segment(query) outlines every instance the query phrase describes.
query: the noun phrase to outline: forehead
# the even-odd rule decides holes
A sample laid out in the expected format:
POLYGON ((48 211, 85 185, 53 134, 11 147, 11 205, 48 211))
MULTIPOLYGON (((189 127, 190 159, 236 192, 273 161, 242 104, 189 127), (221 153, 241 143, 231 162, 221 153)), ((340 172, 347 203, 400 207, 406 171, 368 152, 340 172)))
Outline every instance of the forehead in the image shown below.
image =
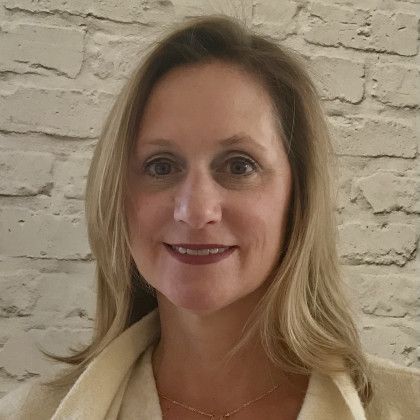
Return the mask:
POLYGON ((140 124, 139 139, 153 137, 168 138, 193 139, 197 142, 201 140, 208 142, 214 139, 225 138, 239 132, 245 133, 261 142, 265 138, 272 138, 275 131, 271 101, 269 95, 258 80, 253 76, 235 66, 219 62, 211 63, 179 68, 171 71, 160 80, 154 88, 148 100, 140 124))

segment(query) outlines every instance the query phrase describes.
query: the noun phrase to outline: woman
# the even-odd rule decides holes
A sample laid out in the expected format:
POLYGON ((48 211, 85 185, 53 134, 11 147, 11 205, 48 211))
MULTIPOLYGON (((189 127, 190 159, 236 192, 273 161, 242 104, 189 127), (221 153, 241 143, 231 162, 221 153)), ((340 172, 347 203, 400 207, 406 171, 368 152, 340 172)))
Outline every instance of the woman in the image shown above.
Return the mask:
POLYGON ((0 401, 0 418, 15 419, 198 419, 202 418, 269 419, 415 419, 420 411, 414 394, 419 382, 419 372, 364 354, 343 292, 335 245, 335 229, 329 165, 333 153, 325 120, 316 91, 302 64, 292 53, 251 32, 234 20, 223 16, 208 16, 189 21, 161 40, 125 86, 107 120, 93 158, 87 183, 86 210, 91 248, 97 260, 97 313, 94 339, 86 349, 69 358, 50 356, 74 365, 72 370, 48 383, 37 382, 23 386, 0 401))

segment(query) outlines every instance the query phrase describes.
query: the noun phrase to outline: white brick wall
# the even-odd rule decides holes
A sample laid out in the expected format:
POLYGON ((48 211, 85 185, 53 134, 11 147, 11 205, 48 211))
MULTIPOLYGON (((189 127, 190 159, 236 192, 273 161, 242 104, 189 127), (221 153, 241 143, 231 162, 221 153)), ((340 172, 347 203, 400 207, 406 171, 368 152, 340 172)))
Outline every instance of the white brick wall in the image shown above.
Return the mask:
POLYGON ((83 0, 0 0, 0 397, 31 377, 46 374, 55 369, 41 357, 34 346, 35 341, 51 351, 65 352, 66 346, 89 340, 94 310, 93 265, 87 240, 83 212, 84 185, 91 155, 103 120, 125 78, 163 26, 185 17, 216 12, 224 12, 244 17, 254 28, 297 50, 310 59, 310 71, 319 87, 333 130, 340 171, 337 211, 340 237, 339 248, 346 280, 359 313, 358 321, 366 350, 406 365, 420 365, 418 322, 420 318, 418 267, 419 205, 420 178, 416 116, 420 104, 417 25, 419 16, 418 0, 298 0, 294 1, 262 0, 207 1, 203 0, 142 1, 128 0, 87 1, 83 0))

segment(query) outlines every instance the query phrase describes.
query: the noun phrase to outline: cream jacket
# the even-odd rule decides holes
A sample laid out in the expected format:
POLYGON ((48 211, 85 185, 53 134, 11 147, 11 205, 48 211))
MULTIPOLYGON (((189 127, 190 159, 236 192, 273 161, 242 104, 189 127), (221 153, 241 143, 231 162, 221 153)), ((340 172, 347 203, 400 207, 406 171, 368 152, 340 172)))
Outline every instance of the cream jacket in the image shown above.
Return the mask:
MULTIPOLYGON (((160 334, 159 314, 157 308, 130 327, 108 345, 88 366, 75 382, 67 388, 59 391, 48 391, 36 381, 24 384, 8 394, 0 400, 0 420, 7 420, 77 420, 161 420, 162 415, 151 363, 153 344, 160 334)), ((420 370, 399 366, 387 360, 368 355, 368 359, 374 376, 375 396, 366 410, 362 406, 361 402, 350 378, 346 373, 329 376, 319 372, 312 372, 305 398, 297 420, 420 420, 420 370)))

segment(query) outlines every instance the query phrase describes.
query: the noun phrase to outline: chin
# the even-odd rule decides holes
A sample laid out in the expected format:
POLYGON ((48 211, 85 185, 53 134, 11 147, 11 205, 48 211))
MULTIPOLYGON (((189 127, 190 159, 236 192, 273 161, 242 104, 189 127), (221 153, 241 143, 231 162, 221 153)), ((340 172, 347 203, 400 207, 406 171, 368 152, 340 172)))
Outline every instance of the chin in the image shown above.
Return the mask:
POLYGON ((169 301, 173 305, 178 308, 194 313, 198 315, 208 315, 212 313, 216 312, 221 309, 228 305, 230 303, 222 304, 223 300, 220 296, 217 297, 208 293, 204 295, 197 293, 193 293, 192 294, 190 290, 187 294, 178 293, 175 295, 165 295, 164 299, 169 301))

